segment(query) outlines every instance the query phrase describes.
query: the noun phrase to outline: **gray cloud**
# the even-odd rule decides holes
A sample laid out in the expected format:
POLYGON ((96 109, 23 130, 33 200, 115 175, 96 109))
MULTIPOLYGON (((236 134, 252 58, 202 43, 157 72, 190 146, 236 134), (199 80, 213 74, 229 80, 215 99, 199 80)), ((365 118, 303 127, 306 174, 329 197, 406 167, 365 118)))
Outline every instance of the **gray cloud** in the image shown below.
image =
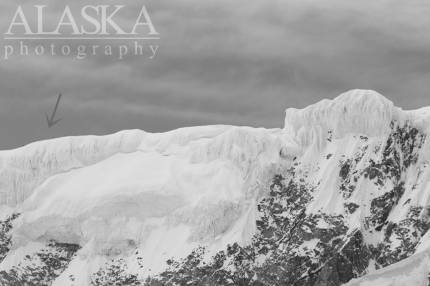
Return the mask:
MULTIPOLYGON (((202 2, 197 0, 175 1, 159 0, 145 2, 161 36, 159 53, 154 60, 130 57, 120 61, 98 56, 79 61, 64 56, 20 57, 0 61, 0 135, 0 149, 16 147, 35 140, 60 136, 84 134, 104 134, 130 128, 138 128, 150 131, 163 131, 183 126, 207 124, 233 124, 282 128, 284 111, 288 107, 303 107, 324 98, 331 98, 348 89, 357 88, 376 89, 394 101, 396 105, 409 109, 430 105, 430 98, 427 94, 430 71, 430 5, 425 0, 415 1, 391 2, 380 0, 351 1, 331 0, 317 2, 309 0, 270 1, 252 0, 202 2), (44 113, 52 109, 57 92, 65 94, 58 115, 64 118, 57 127, 48 130, 44 121, 44 113)), ((16 7, 11 1, 0 0, 0 29, 5 31, 16 7)), ((63 0, 48 2, 51 21, 67 2, 63 0)), ((119 21, 129 24, 136 9, 128 9, 119 21)), ((85 1, 74 1, 73 8, 81 5, 85 1)), ((33 1, 24 1, 25 5, 33 5, 33 1)), ((133 7, 138 7, 142 2, 136 2, 133 7)))

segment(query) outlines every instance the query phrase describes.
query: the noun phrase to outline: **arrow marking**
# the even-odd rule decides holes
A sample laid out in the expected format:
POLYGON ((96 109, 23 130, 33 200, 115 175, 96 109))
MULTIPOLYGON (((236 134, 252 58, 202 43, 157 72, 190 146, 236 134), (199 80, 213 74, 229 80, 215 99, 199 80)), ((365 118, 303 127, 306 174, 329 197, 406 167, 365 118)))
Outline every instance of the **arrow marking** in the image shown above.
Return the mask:
POLYGON ((45 113, 48 126, 50 128, 56 124, 62 119, 54 119, 62 96, 61 92, 58 96, 55 107, 54 108, 53 112, 50 118, 47 113, 45 113))

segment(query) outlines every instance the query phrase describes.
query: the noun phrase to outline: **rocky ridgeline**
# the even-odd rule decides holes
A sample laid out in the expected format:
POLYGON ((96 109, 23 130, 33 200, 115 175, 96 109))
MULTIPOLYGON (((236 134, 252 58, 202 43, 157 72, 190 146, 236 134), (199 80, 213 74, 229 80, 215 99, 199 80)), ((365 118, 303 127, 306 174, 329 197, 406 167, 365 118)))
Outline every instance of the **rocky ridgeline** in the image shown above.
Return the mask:
POLYGON ((143 284, 152 285, 320 285, 341 285, 355 278, 367 274, 371 268, 379 269, 402 260, 413 254, 421 238, 430 227, 430 209, 422 206, 409 205, 408 200, 402 208, 407 208, 407 216, 399 222, 391 222, 388 218, 403 196, 405 187, 405 175, 408 168, 417 163, 418 156, 426 136, 407 123, 402 126, 393 121, 391 127, 392 131, 385 142, 373 150, 366 145, 367 137, 362 135, 358 138, 363 144, 360 151, 350 158, 345 158, 339 161, 339 190, 346 202, 344 214, 332 215, 324 212, 310 213, 306 211, 317 186, 307 183, 307 172, 299 160, 284 174, 275 175, 267 195, 258 205, 259 218, 256 222, 258 231, 250 245, 245 246, 231 245, 208 260, 204 255, 204 248, 198 249, 181 261, 168 261, 169 269, 157 276, 149 279, 143 284), (394 187, 370 201, 370 215, 366 216, 361 227, 351 228, 348 222, 351 216, 363 206, 348 200, 354 192, 357 182, 363 178, 370 181, 376 186, 382 189, 386 183, 394 187), (375 155, 382 150, 382 156, 377 160, 372 156, 358 168, 358 163, 363 160, 365 152, 371 152, 375 155), (372 244, 366 243, 365 237, 373 233, 379 233, 382 239, 372 244))

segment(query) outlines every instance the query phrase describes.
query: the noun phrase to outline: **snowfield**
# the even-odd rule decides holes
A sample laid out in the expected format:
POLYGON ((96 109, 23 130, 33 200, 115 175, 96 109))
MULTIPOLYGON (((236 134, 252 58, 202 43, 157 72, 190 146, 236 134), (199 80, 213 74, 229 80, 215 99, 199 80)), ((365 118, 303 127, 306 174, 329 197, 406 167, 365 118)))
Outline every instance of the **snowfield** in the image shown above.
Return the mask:
MULTIPOLYGON (((375 91, 352 90, 332 100, 325 100, 303 109, 287 109, 284 129, 274 129, 228 126, 207 126, 184 128, 164 133, 148 133, 137 129, 106 136, 68 137, 38 142, 14 150, 0 151, 0 216, 5 221, 13 214, 20 214, 3 225, 3 232, 0 244, 5 250, 0 257, 0 281, 20 281, 30 265, 32 270, 46 262, 40 253, 48 251, 53 257, 63 257, 61 266, 47 272, 50 278, 39 285, 98 285, 93 276, 112 260, 120 260, 125 272, 135 274, 142 281, 149 276, 155 276, 168 268, 166 261, 171 258, 183 259, 200 246, 206 247, 205 260, 234 243, 245 246, 252 242, 262 226, 255 222, 262 216, 259 205, 262 199, 272 195, 269 187, 275 174, 293 172, 290 182, 297 181, 313 187, 308 191, 311 197, 300 214, 307 216, 325 214, 315 219, 313 234, 336 228, 345 243, 341 248, 333 248, 342 254, 352 236, 361 243, 359 257, 365 262, 358 266, 352 263, 353 271, 346 281, 339 273, 336 286, 350 281, 347 285, 428 285, 430 266, 430 234, 426 232, 430 214, 430 144, 426 137, 430 127, 430 108, 404 111, 375 91), (394 121, 400 127, 395 132, 394 121), (341 227, 334 218, 342 220, 341 227)), ((314 237, 307 239, 302 235, 296 246, 297 255, 309 256, 308 250, 332 243, 335 238, 314 237)), ((327 263, 316 258, 318 277, 299 285, 327 285, 322 274, 327 263)), ((285 216, 294 213, 285 204, 285 216)))

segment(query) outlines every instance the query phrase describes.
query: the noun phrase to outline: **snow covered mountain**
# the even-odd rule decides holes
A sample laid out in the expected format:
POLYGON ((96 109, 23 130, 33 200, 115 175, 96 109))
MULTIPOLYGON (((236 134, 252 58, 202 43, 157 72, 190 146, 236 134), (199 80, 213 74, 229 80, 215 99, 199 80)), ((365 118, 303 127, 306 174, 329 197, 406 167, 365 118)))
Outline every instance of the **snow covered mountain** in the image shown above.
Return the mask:
POLYGON ((426 138, 430 131, 430 107, 408 112, 396 107, 390 101, 374 91, 352 90, 332 100, 324 100, 301 110, 287 108, 284 129, 273 129, 227 126, 211 126, 184 128, 164 133, 148 133, 139 130, 125 131, 107 136, 68 137, 34 143, 18 149, 0 152, 0 285, 302 285, 428 285, 430 280, 430 186, 430 141, 426 138))

